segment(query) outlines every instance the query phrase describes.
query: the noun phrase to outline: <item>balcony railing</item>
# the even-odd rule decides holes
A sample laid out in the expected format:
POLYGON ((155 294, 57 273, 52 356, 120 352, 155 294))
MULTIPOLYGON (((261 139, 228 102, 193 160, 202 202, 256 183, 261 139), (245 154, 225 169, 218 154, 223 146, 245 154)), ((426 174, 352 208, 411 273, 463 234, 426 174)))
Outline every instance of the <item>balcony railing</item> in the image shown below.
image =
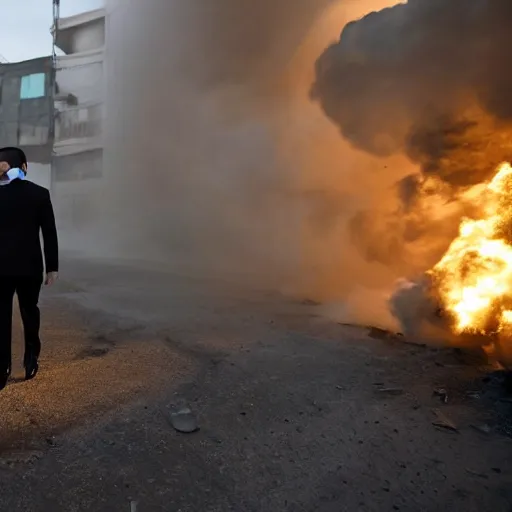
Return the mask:
POLYGON ((80 106, 66 109, 58 112, 56 119, 56 132, 55 134, 56 142, 63 142, 69 140, 99 138, 102 136, 103 107, 102 103, 89 106, 80 106))

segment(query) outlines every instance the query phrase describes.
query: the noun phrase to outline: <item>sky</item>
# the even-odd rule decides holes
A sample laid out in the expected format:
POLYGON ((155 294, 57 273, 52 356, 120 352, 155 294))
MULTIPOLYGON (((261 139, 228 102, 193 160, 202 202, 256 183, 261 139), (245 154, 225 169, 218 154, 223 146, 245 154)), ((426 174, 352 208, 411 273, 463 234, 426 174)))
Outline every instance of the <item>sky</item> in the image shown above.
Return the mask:
MULTIPOLYGON (((11 63, 51 54, 52 46, 52 38, 49 32, 53 22, 53 0, 0 0, 0 11, 2 15, 3 26, 0 32, 0 55, 11 63)), ((104 0, 61 0, 61 18, 104 6, 104 0)))

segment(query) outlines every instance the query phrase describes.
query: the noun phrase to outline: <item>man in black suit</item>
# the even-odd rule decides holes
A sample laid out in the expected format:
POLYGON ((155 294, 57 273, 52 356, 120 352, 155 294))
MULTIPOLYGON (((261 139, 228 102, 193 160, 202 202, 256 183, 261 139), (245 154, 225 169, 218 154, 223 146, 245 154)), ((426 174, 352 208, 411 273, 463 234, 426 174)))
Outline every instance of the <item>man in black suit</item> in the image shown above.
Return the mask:
POLYGON ((14 294, 17 294, 24 329, 25 343, 24 365, 26 380, 32 379, 37 373, 41 344, 39 336, 40 325, 39 296, 43 280, 44 270, 46 273, 45 284, 50 285, 56 280, 58 271, 58 240, 53 208, 48 190, 24 179, 27 172, 27 158, 20 148, 8 147, 0 149, 0 389, 4 389, 11 372, 12 309, 14 294), (43 253, 41 249, 40 236, 41 231, 43 235, 45 271, 43 266, 43 253))

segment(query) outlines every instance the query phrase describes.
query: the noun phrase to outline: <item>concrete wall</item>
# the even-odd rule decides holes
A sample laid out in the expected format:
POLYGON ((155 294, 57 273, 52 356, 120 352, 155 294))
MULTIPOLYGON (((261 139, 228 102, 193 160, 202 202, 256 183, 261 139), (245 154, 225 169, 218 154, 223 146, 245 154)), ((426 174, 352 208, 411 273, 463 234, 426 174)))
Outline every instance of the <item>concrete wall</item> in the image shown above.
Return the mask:
POLYGON ((103 142, 102 138, 104 113, 104 70, 105 18, 79 24, 81 17, 88 17, 88 12, 71 19, 63 20, 63 26, 73 22, 61 35, 67 54, 58 58, 58 69, 56 78, 59 88, 59 102, 55 103, 58 111, 56 123, 56 140, 54 149, 52 190, 58 226, 61 233, 61 244, 64 249, 79 251, 87 249, 87 245, 91 243, 88 235, 94 231, 101 219, 98 213, 98 198, 101 188, 103 169, 103 142), (62 100, 70 95, 75 99, 73 104, 62 100))
POLYGON ((50 139, 50 131, 53 108, 53 103, 51 87, 51 72, 52 66, 50 57, 16 63, 0 65, 0 84, 1 88, 0 111, 0 145, 4 146, 8 145, 21 146, 26 150, 28 159, 37 162, 48 163, 50 159, 52 143, 50 139), (22 77, 38 73, 45 73, 45 97, 25 99, 20 98, 22 77))
POLYGON ((104 46, 105 42, 105 19, 100 19, 83 26, 79 30, 75 32, 72 41, 72 45, 73 53, 87 52, 98 48, 104 46))
POLYGON ((79 103, 84 104, 102 101, 104 93, 103 50, 99 50, 85 54, 60 56, 57 62, 58 69, 56 78, 59 89, 59 96, 70 93, 77 97, 79 103))
POLYGON ((72 245, 77 245, 80 241, 80 237, 84 235, 88 230, 92 228, 97 220, 96 215, 96 197, 98 197, 101 189, 101 179, 83 181, 79 184, 70 182, 62 182, 54 184, 53 192, 55 212, 59 229, 68 241, 68 248, 73 249, 72 245))
POLYGON ((88 52, 104 46, 105 42, 105 20, 100 11, 93 11, 91 17, 91 13, 86 13, 68 18, 63 18, 59 23, 59 31, 57 37, 57 44, 67 55, 88 52))
POLYGON ((100 178, 102 174, 103 154, 103 149, 96 149, 67 155, 55 157, 53 162, 54 166, 54 180, 55 184, 61 183, 80 184, 85 181, 92 179, 100 178))
MULTIPOLYGON (((59 113, 56 123, 56 138, 55 151, 57 155, 67 155, 102 147, 103 143, 102 138, 104 90, 104 68, 105 22, 103 17, 87 23, 70 26, 65 31, 66 41, 72 41, 71 49, 82 52, 58 57, 57 72, 56 78, 59 89, 59 99, 72 95, 76 104, 67 104, 61 101, 55 105, 59 113)), ((73 23, 77 23, 82 18, 87 19, 88 13, 72 18, 73 23)), ((69 19, 64 19, 63 24, 69 23, 69 19)))
POLYGON ((56 120, 56 130, 55 153, 61 155, 81 152, 95 148, 102 147, 104 109, 103 105, 104 95, 103 49, 83 54, 59 57, 58 63, 57 80, 59 88, 59 97, 65 97, 71 94, 76 100, 77 104, 67 104, 59 101, 56 105, 58 113, 56 120))
POLYGON ((99 220, 98 216, 99 194, 101 189, 103 168, 103 149, 98 149, 54 158, 53 165, 53 172, 54 176, 52 189, 56 216, 59 228, 63 236, 63 248, 71 250, 82 250, 86 248, 80 246, 85 239, 88 232, 93 229, 99 220))

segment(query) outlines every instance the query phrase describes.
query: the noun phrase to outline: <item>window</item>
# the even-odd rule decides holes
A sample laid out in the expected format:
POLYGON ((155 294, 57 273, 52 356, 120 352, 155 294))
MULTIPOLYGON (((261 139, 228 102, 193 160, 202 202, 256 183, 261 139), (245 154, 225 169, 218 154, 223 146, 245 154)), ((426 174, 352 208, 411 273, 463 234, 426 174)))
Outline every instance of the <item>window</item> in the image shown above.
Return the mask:
POLYGON ((27 99, 31 99, 40 98, 45 96, 45 81, 46 77, 45 73, 35 73, 37 74, 26 75, 21 78, 20 97, 22 100, 27 99))

